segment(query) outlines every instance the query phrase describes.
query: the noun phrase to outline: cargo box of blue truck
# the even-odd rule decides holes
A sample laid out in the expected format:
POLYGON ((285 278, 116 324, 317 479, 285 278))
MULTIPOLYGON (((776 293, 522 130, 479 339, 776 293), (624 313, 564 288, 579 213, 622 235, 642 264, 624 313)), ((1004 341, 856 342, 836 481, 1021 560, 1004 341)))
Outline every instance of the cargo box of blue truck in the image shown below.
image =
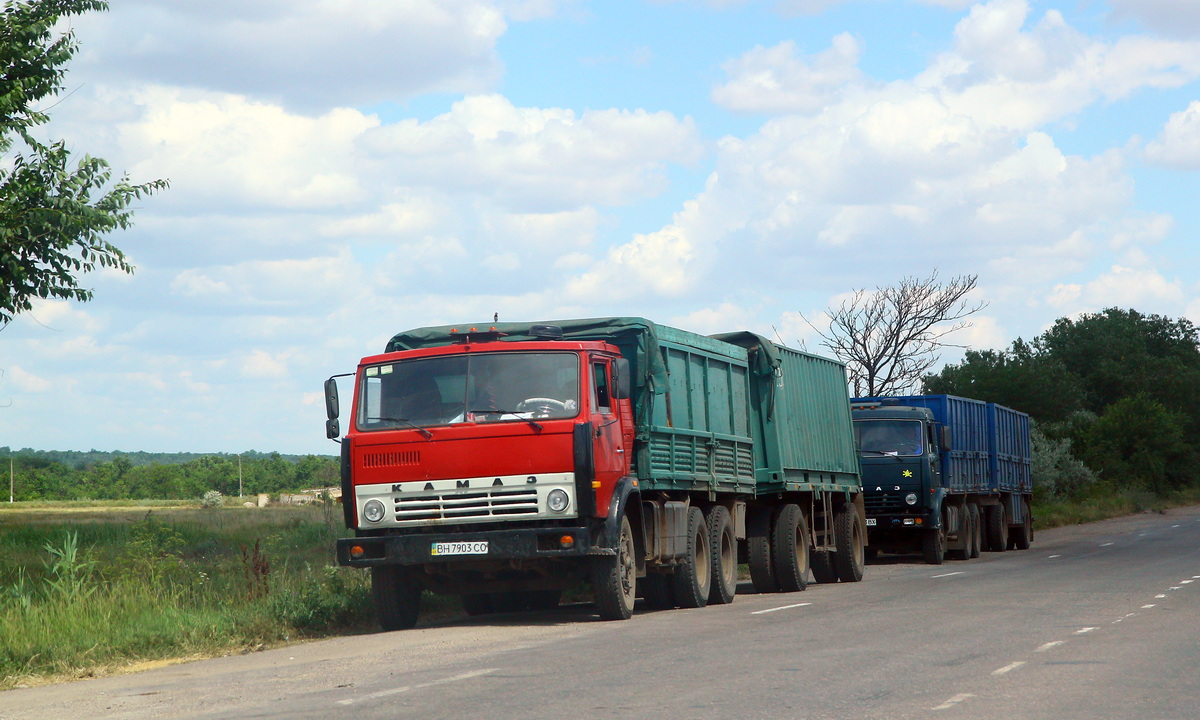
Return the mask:
POLYGON ((1027 549, 1033 540, 1031 453, 1028 415, 997 404, 949 395, 925 395, 860 398, 852 399, 855 434, 859 445, 869 540, 874 552, 921 552, 928 563, 940 564, 947 555, 965 561, 985 550, 1027 549))

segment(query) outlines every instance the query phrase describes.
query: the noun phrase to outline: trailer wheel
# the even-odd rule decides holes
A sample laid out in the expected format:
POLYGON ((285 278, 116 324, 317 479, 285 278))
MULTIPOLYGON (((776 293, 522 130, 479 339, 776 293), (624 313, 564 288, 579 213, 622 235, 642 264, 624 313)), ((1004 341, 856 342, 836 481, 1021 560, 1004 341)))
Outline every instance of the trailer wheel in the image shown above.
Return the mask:
POLYGON ((1032 524, 1032 519, 1028 502, 1022 498, 1022 513, 1024 520, 1022 524, 1018 526, 1013 534, 1013 541, 1015 549, 1022 550, 1028 550, 1031 544, 1033 535, 1032 524))
POLYGON ((641 588, 646 608, 652 610, 668 610, 675 608, 675 602, 672 590, 670 576, 658 573, 648 573, 639 584, 641 588))
POLYGON ((418 621, 422 588, 408 568, 394 565, 384 565, 371 567, 372 594, 377 616, 384 631, 392 631, 412 628, 418 621))
POLYGON ((943 564, 945 553, 945 529, 935 528, 924 529, 922 537, 922 550, 925 562, 928 564, 939 565, 943 564))
POLYGON ((982 535, 982 522, 979 507, 975 502, 968 505, 968 515, 971 528, 970 531, 970 546, 969 559, 977 558, 981 555, 982 535))
POLYGON ((778 591, 770 548, 771 542, 771 511, 765 508, 751 508, 747 518, 747 560, 753 585, 758 593, 772 593, 778 591))
POLYGON ((707 520, 710 547, 711 569, 711 585, 708 600, 708 604, 727 604, 732 602, 736 593, 738 565, 737 558, 737 543, 732 521, 727 508, 720 505, 714 505, 709 510, 707 520))
POLYGON ((695 608, 704 607, 707 603, 711 588, 712 576, 712 565, 708 529, 703 513, 697 506, 689 508, 687 528, 687 543, 685 561, 677 566, 672 579, 672 589, 676 601, 681 608, 695 608))
POLYGON ((986 531, 988 550, 996 552, 1002 552, 1008 549, 1009 531, 1007 513, 1003 504, 987 506, 986 515, 986 531))
POLYGON ((838 574, 833 559, 833 553, 826 551, 812 551, 810 554, 810 563, 814 581, 818 583, 834 583, 838 581, 838 574))
POLYGON ((621 523, 615 555, 595 558, 592 567, 592 586, 599 614, 603 620, 623 620, 631 617, 636 597, 636 574, 635 555, 636 551, 630 522, 627 515, 622 515, 621 523))
POLYGON ((865 544, 856 506, 850 503, 845 503, 836 510, 834 524, 836 550, 833 559, 839 580, 843 582, 860 582, 863 576, 865 564, 865 544))
POLYGON ((797 504, 786 504, 781 509, 776 519, 773 540, 773 554, 775 562, 775 578, 781 592, 803 591, 807 586, 809 567, 809 538, 808 527, 802 511, 797 504))
POLYGON ((967 561, 971 557, 970 552, 971 537, 970 516, 967 507, 964 505, 953 507, 957 512, 951 513, 958 516, 957 538, 961 546, 947 551, 947 555, 950 559, 967 561))

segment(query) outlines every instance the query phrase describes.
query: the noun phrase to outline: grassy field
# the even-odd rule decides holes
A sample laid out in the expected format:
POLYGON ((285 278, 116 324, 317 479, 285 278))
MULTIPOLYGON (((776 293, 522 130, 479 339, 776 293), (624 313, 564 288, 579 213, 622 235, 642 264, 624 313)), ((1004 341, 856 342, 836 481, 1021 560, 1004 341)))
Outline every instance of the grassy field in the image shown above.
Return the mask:
POLYGON ((307 638, 366 631, 374 627, 367 573, 335 566, 333 544, 342 531, 340 510, 330 507, 200 508, 194 503, 17 504, 0 507, 0 689, 39 682, 109 673, 136 663, 185 657, 204 657, 257 649, 307 638))
MULTIPOLYGON (((200 507, 195 503, 72 502, 0 504, 0 690, 45 682, 101 675, 141 668, 151 663, 245 652, 313 638, 373 631, 376 627, 371 604, 368 572, 335 566, 334 541, 345 532, 337 506, 200 507)), ((1088 500, 1034 504, 1034 512, 1039 530, 1139 512, 1200 503, 1200 490, 1164 499, 1138 493, 1111 493, 1088 500)), ((424 600, 423 622, 461 612, 457 599, 427 594, 424 600)))

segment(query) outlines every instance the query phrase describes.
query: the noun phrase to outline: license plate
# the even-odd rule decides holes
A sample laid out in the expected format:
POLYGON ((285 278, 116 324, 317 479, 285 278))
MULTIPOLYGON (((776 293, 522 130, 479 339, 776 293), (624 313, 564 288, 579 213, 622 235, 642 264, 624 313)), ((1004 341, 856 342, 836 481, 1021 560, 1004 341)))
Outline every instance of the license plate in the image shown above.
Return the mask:
POLYGON ((488 554, 488 541, 476 541, 474 542, 438 542, 432 543, 431 552, 431 556, 470 555, 484 555, 488 554))
POLYGON ((866 526, 869 527, 875 527, 876 525, 876 518, 867 518, 866 521, 866 526))

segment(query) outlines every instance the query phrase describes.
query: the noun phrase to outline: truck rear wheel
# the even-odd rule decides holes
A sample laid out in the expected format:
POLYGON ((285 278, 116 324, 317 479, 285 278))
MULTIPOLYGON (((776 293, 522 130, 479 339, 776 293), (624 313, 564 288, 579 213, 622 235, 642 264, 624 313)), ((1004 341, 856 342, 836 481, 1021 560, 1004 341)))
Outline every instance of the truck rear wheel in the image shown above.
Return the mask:
POLYGON ((1022 524, 1016 527, 1012 534, 1015 549, 1022 550, 1029 549, 1032 541, 1033 532, 1032 525, 1032 519, 1028 502, 1022 498, 1022 514, 1024 519, 1022 524))
POLYGON ((720 505, 714 505, 709 510, 707 520, 710 547, 711 569, 711 585, 708 600, 708 604, 727 604, 732 602, 736 593, 738 565, 737 558, 737 542, 731 518, 727 508, 720 505))
POLYGON ((804 590, 807 585, 809 568, 809 537, 807 524, 802 511, 797 504, 787 504, 782 507, 776 519, 772 546, 776 581, 781 592, 792 592, 804 590))
POLYGON ((690 507, 688 514, 686 555, 683 562, 677 566, 673 576, 672 588, 676 602, 683 608, 695 608, 704 607, 707 603, 711 588, 712 576, 712 565, 708 529, 703 512, 697 507, 690 507))
POLYGON ((1004 504, 987 506, 985 515, 986 519, 986 532, 988 549, 995 552, 1007 551, 1009 531, 1007 514, 1004 504))
POLYGON ((865 544, 856 506, 850 503, 845 503, 836 511, 834 525, 836 551, 833 558, 839 580, 843 582, 860 582, 863 576, 865 564, 865 544))
POLYGON ((838 581, 838 575, 836 567, 833 560, 833 553, 829 551, 812 551, 810 555, 810 564, 814 581, 823 584, 830 583, 834 583, 838 581))
POLYGON ((778 590, 771 553, 771 523, 772 515, 769 509, 759 507, 750 509, 747 519, 747 560, 753 585, 758 593, 772 593, 778 590))
POLYGON ((389 565, 371 567, 372 594, 377 616, 384 631, 391 631, 413 628, 419 618, 422 587, 412 575, 412 571, 405 567, 389 565))
POLYGON ((636 549, 628 516, 623 515, 615 555, 595 558, 592 567, 592 582, 593 592, 600 617, 605 620, 623 620, 631 617, 636 597, 636 572, 635 557, 636 549))

